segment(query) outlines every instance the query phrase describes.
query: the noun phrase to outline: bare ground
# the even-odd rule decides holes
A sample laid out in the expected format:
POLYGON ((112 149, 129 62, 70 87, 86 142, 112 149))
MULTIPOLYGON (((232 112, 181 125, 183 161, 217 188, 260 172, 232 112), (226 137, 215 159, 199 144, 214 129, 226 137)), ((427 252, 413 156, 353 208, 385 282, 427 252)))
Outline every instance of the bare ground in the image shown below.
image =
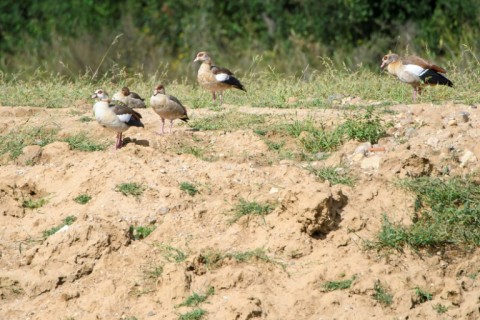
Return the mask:
MULTIPOLYGON (((327 159, 313 162, 312 166, 346 164, 358 180, 353 188, 320 181, 306 169, 306 162, 278 158, 261 137, 249 130, 195 132, 177 124, 172 135, 156 136, 160 119, 150 109, 142 110, 146 129, 131 128, 125 135, 129 138, 124 149, 89 152, 71 150, 66 142, 55 142, 42 148, 29 148, 15 161, 4 157, 0 173, 0 319, 175 319, 197 308, 206 310, 206 319, 480 319, 479 252, 416 252, 407 248, 402 252, 365 250, 365 240, 375 241, 385 214, 397 222, 410 223, 415 199, 392 184, 398 178, 437 174, 447 167, 453 176, 478 171, 480 155, 479 111, 471 106, 449 103, 390 107, 396 114, 384 114, 385 120, 393 120, 395 125, 378 145, 386 151, 371 151, 364 156, 354 152, 361 143, 349 141, 327 159), (245 216, 232 224, 232 208, 242 199, 275 205, 275 209, 265 217, 245 216), (147 187, 141 197, 126 196, 116 191, 116 184, 133 181, 147 187), (178 306, 194 293, 204 295, 212 286, 215 292, 197 307, 178 306), (204 160, 189 154, 178 154, 179 147, 193 142, 207 151, 204 160), (157 227, 146 239, 134 240, 128 230, 131 225, 157 227), (42 234, 70 215, 77 217, 74 223, 44 240, 42 234), (374 299, 376 282, 394 296, 389 307, 374 299), (353 279, 351 287, 344 290, 326 291, 323 285, 328 281, 353 279), (28 198, 49 200, 39 209, 23 208, 22 201, 28 198), (242 261, 234 258, 236 253, 256 251, 268 256, 242 261), (192 197, 178 187, 181 182, 192 182, 200 192, 192 197), (432 300, 422 302, 415 293, 416 287, 432 294, 432 300), (93 198, 84 206, 72 200, 81 194, 88 194, 93 198), (208 260, 216 253, 225 253, 224 259, 208 260), (185 260, 174 260, 179 251, 187 255, 185 260), (445 313, 438 313, 438 304, 448 308, 445 313), (460 113, 469 112, 468 122, 460 113)), ((76 109, 0 108, 1 135, 23 126, 50 126, 60 129, 59 136, 85 131, 100 141, 107 139, 113 147, 115 135, 103 129, 95 122, 78 122, 80 115, 91 116, 91 105, 80 105, 76 109)), ((342 110, 260 109, 241 107, 238 112, 274 115, 293 118, 314 117, 329 123, 338 123, 342 118, 342 110)), ((201 117, 214 112, 206 110, 195 110, 192 117, 201 117)))

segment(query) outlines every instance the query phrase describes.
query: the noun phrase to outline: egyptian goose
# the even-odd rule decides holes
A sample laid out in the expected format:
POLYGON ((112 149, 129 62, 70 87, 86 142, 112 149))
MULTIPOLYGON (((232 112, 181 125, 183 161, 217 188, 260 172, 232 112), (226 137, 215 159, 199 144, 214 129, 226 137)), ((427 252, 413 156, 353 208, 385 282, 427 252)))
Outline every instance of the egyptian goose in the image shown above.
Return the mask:
POLYGON ((93 108, 96 120, 102 126, 107 129, 117 132, 116 149, 120 149, 123 146, 122 133, 127 130, 132 126, 140 127, 144 127, 144 125, 141 121, 142 116, 137 112, 132 109, 125 104, 119 101, 113 101, 108 98, 108 94, 102 89, 97 89, 92 96, 92 98, 97 100, 94 105, 93 108))
POLYGON ((123 87, 121 90, 113 95, 112 100, 115 100, 120 101, 124 103, 128 106, 132 108, 146 108, 146 105, 143 98, 140 97, 137 93, 133 92, 130 91, 128 87, 123 87))
POLYGON ((220 104, 224 103, 223 102, 223 91, 227 89, 235 88, 246 92, 246 90, 239 80, 236 78, 230 70, 213 65, 213 62, 207 52, 199 52, 195 58, 194 62, 201 61, 202 63, 198 71, 197 78, 200 85, 206 89, 212 92, 213 100, 216 101, 216 92, 218 92, 220 97, 220 104))
POLYGON ((186 108, 182 104, 176 97, 169 95, 165 94, 165 89, 163 85, 159 85, 155 87, 153 94, 150 99, 150 104, 153 109, 161 118, 162 123, 161 130, 158 134, 164 134, 164 127, 165 119, 170 120, 170 133, 172 132, 173 122, 176 118, 188 123, 189 118, 188 117, 186 108))
POLYGON ((389 73, 398 77, 401 81, 409 84, 413 86, 413 101, 416 102, 417 93, 421 95, 422 85, 446 85, 452 87, 453 83, 442 74, 446 73, 446 70, 423 59, 417 56, 400 57, 398 54, 391 53, 384 56, 382 60, 381 69, 385 69, 386 66, 389 73))

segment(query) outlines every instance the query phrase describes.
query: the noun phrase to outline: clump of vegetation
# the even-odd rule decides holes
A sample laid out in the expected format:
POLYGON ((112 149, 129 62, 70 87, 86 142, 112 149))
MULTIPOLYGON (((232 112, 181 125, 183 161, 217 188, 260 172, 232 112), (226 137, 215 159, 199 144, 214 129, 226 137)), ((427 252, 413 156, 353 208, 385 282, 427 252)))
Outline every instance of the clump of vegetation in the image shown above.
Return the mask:
POLYGON ((252 129, 256 127, 265 123, 265 117, 262 115, 256 115, 244 113, 234 112, 225 113, 207 117, 197 118, 189 122, 189 125, 195 130, 207 131, 208 130, 224 130, 229 131, 237 129, 248 128, 252 129))
POLYGON ((99 144, 93 141, 83 132, 65 138, 65 142, 69 143, 70 148, 74 150, 87 151, 85 152, 101 151, 105 150, 107 146, 106 144, 99 144))
POLYGON ((234 216, 231 222, 235 222, 242 217, 247 215, 251 215, 264 216, 270 213, 274 208, 271 204, 262 204, 254 201, 250 202, 243 199, 240 199, 239 203, 233 208, 234 216))
POLYGON ((379 280, 375 281, 374 290, 375 292, 373 298, 385 306, 390 306, 393 302, 393 295, 389 293, 385 287, 383 286, 379 280))
POLYGON ((35 200, 36 199, 29 199, 23 200, 22 205, 23 208, 34 209, 40 208, 48 202, 48 199, 44 198, 43 198, 35 200))
POLYGON ((64 226, 68 226, 74 223, 76 219, 76 217, 72 216, 67 216, 63 221, 63 223, 57 226, 43 232, 43 237, 46 238, 54 234, 64 227, 64 226))
POLYGON ((214 287, 209 287, 207 291, 204 295, 201 295, 195 292, 191 295, 183 302, 176 306, 177 308, 182 307, 195 307, 207 300, 209 296, 213 295, 215 292, 214 287))
POLYGON ((448 307, 445 306, 439 303, 433 306, 433 307, 435 311, 437 311, 438 314, 442 314, 447 312, 448 311, 448 307))
POLYGON ((179 316, 179 320, 198 320, 202 319, 207 312, 205 310, 201 309, 195 309, 195 310, 188 312, 179 316))
POLYGON ((124 195, 126 196, 130 195, 138 197, 138 196, 142 195, 146 188, 142 185, 137 183, 122 183, 117 185, 115 191, 120 192, 124 195))
POLYGON ((90 195, 86 194, 82 194, 74 198, 74 201, 80 204, 85 204, 89 202, 92 198, 90 195))
POLYGON ((183 182, 181 183, 180 184, 180 189, 185 192, 189 194, 190 196, 194 196, 199 192, 197 188, 192 184, 188 182, 183 182))
POLYGON ((346 169, 342 167, 328 166, 316 169, 312 167, 309 167, 309 171, 315 174, 319 178, 323 181, 328 180, 332 185, 341 184, 349 186, 353 186, 356 182, 356 178, 350 175, 350 172, 346 169))
POLYGON ((356 278, 354 275, 351 279, 336 281, 328 281, 323 284, 323 288, 325 291, 329 291, 342 290, 350 288, 353 282, 356 278))
POLYGON ((135 226, 130 226, 129 230, 130 236, 133 240, 140 240, 144 239, 152 233, 156 228, 156 226, 141 226, 133 227, 135 226))
POLYGON ((348 119, 341 127, 341 132, 342 130, 349 140, 356 140, 364 142, 369 142, 373 144, 377 143, 380 138, 386 136, 386 126, 383 122, 379 115, 374 113, 374 107, 368 107, 366 111, 362 117, 358 117, 358 115, 353 116, 348 119))
POLYGON ((158 246, 162 252, 162 255, 167 261, 172 262, 172 261, 178 263, 186 260, 187 256, 184 252, 178 249, 168 245, 158 244, 156 244, 157 248, 158 246))
POLYGON ((90 122, 94 120, 90 117, 86 116, 82 116, 77 120, 83 123, 90 122))
POLYGON ((429 301, 433 299, 433 295, 430 293, 421 289, 418 287, 415 288, 415 293, 418 298, 418 302, 421 303, 425 303, 423 302, 429 301))
POLYGON ((56 136, 57 130, 47 129, 43 127, 38 127, 34 128, 24 128, 17 130, 11 132, 0 136, 0 156, 4 154, 9 153, 11 159, 15 159, 19 157, 22 153, 23 148, 30 145, 37 145, 42 147, 48 145, 56 140, 56 136))
POLYGON ((190 154, 204 161, 211 162, 213 162, 217 160, 216 156, 209 155, 210 151, 208 147, 204 147, 190 144, 183 143, 174 151, 178 154, 190 154))
POLYGON ((422 177, 418 178, 402 180, 397 184, 402 188, 414 193, 416 197, 416 204, 413 216, 413 225, 405 226, 391 223, 385 215, 382 228, 378 236, 377 244, 381 247, 388 247, 399 249, 408 244, 414 248, 435 247, 450 245, 480 245, 480 235, 478 231, 480 227, 480 186, 469 177, 463 178, 457 177, 446 180, 434 177, 422 177))
POLYGON ((163 271, 163 266, 159 265, 156 265, 144 271, 144 275, 145 274, 147 278, 152 279, 157 279, 162 275, 163 271))
POLYGON ((244 263, 252 260, 259 261, 276 264, 284 267, 284 265, 268 256, 264 250, 260 248, 256 249, 242 252, 222 252, 217 250, 213 250, 209 249, 202 252, 200 256, 202 261, 208 269, 213 269, 217 268, 221 266, 223 260, 228 259, 232 259, 238 262, 244 263))

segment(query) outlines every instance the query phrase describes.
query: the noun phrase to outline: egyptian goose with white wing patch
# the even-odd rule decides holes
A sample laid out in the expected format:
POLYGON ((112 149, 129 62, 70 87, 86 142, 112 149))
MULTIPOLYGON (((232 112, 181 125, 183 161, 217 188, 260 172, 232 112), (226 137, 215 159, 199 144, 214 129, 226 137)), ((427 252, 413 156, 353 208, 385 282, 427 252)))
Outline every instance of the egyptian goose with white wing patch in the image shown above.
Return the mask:
POLYGON ((398 54, 391 53, 384 56, 382 60, 381 69, 387 68, 388 72, 393 75, 398 77, 402 82, 407 83, 413 86, 413 101, 416 102, 417 93, 421 95, 422 85, 446 85, 452 87, 453 83, 447 78, 444 75, 447 71, 443 68, 433 64, 417 56, 400 57, 398 54))
POLYGON ((98 123, 105 128, 117 132, 116 146, 115 144, 116 149, 120 149, 123 145, 122 134, 132 126, 140 127, 144 127, 144 125, 140 119, 142 118, 141 114, 135 111, 120 101, 113 101, 108 98, 108 94, 102 89, 97 89, 92 96, 92 98, 97 100, 93 107, 95 117, 98 123))
POLYGON ((140 97, 137 93, 133 92, 127 87, 123 87, 121 90, 113 95, 112 100, 115 100, 120 101, 124 103, 128 106, 132 108, 146 108, 146 105, 143 98, 140 97))
POLYGON ((164 134, 164 127, 165 119, 170 120, 170 133, 172 132, 173 122, 176 118, 188 123, 189 118, 188 117, 186 108, 182 104, 176 97, 169 95, 165 94, 165 89, 163 85, 159 85, 155 87, 152 97, 150 99, 150 104, 154 111, 160 116, 162 122, 161 131, 157 134, 164 134))
POLYGON ((218 92, 220 97, 220 104, 224 103, 223 102, 223 91, 229 89, 235 88, 246 92, 246 90, 239 80, 235 77, 231 71, 225 68, 219 67, 214 65, 212 60, 207 52, 199 52, 195 58, 194 62, 201 61, 202 63, 198 71, 197 78, 200 85, 206 89, 212 92, 212 96, 214 101, 216 100, 216 92, 218 92))

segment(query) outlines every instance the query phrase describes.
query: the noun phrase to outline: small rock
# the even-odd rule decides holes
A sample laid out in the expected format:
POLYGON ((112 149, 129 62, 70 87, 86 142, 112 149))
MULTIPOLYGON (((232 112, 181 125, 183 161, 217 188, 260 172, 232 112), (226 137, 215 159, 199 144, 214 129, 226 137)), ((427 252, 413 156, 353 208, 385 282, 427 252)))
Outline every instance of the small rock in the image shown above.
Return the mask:
POLYGON ((458 122, 457 124, 457 120, 453 119, 451 119, 447 122, 448 126, 457 126, 458 122))
POLYGON ((436 137, 430 137, 426 142, 426 144, 432 146, 430 147, 436 148, 438 147, 439 139, 436 137))
POLYGON ((63 227, 59 229, 56 233, 60 233, 65 232, 69 229, 69 225, 64 225, 63 227))
POLYGON ((153 311, 149 311, 147 314, 147 316, 152 317, 150 316, 154 316, 157 314, 153 311))
POLYGON ((145 220, 147 224, 152 224, 152 225, 156 223, 157 221, 157 220, 155 216, 150 216, 145 219, 145 220))
POLYGON ((409 138, 413 137, 416 133, 416 129, 411 127, 410 127, 406 129, 404 134, 405 136, 405 137, 409 138))
POLYGON ((157 214, 166 214, 171 210, 167 207, 161 207, 157 210, 157 214))
POLYGON ((269 194, 274 194, 279 192, 279 189, 274 187, 272 187, 269 192, 269 194))
POLYGON ((468 163, 472 163, 477 161, 477 159, 473 152, 469 150, 465 150, 464 154, 459 158, 461 167, 465 167, 468 163))
POLYGON ((369 142, 368 142, 360 144, 355 150, 354 153, 357 154, 361 154, 365 155, 367 153, 368 149, 372 147, 371 143, 369 142))
POLYGON ((381 158, 380 156, 371 156, 373 157, 369 157, 362 160, 361 164, 361 168, 365 170, 378 170, 380 166, 381 158))

